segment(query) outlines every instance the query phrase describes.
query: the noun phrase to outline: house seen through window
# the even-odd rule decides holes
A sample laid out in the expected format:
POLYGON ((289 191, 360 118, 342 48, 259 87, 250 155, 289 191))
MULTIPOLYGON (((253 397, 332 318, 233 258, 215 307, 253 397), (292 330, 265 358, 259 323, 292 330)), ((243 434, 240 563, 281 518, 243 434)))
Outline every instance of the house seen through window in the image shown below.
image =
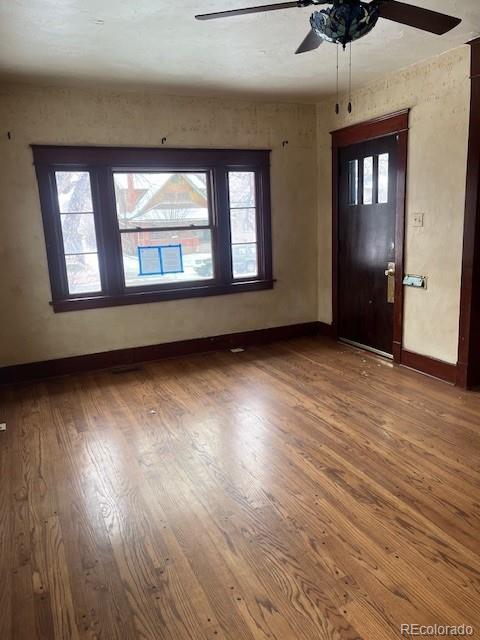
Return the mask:
POLYGON ((212 279, 213 271, 212 229, 209 202, 207 173, 125 173, 115 172, 114 177, 117 216, 122 247, 122 257, 125 282, 127 287, 141 286, 147 283, 155 284, 212 279), (182 257, 183 270, 173 273, 141 275, 139 247, 178 246, 182 257))

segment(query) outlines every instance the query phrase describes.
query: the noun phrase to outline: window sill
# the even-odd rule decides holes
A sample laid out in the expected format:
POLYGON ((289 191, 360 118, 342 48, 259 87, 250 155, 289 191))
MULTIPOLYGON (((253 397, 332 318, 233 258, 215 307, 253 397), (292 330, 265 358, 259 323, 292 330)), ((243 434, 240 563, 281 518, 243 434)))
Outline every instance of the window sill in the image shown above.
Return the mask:
POLYGON ((274 279, 266 280, 245 281, 224 285, 193 286, 188 288, 160 290, 144 292, 131 292, 116 296, 95 296, 54 300, 51 304, 55 313, 138 304, 142 304, 155 302, 232 294, 253 291, 273 289, 274 285, 274 279))

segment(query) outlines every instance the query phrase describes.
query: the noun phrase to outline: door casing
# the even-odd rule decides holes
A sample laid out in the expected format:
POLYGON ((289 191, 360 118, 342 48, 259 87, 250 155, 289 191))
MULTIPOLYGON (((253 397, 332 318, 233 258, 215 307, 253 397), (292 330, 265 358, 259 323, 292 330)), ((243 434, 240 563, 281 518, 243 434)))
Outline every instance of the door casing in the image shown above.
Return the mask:
POLYGON ((403 313, 404 293, 403 289, 406 188, 408 141, 408 131, 409 109, 401 111, 337 130, 331 132, 332 140, 332 311, 333 315, 332 324, 333 337, 338 338, 338 262, 339 240, 338 236, 339 196, 339 149, 355 144, 387 136, 396 135, 398 143, 397 170, 395 252, 395 262, 396 266, 393 338, 392 350, 394 361, 398 363, 402 362, 403 336, 403 313))

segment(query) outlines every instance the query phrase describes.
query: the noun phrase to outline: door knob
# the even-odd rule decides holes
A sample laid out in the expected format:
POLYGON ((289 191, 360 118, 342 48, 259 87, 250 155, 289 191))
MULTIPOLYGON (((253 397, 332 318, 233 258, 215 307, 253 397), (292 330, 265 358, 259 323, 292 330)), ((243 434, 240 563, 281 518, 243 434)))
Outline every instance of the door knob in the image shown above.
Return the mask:
POLYGON ((388 268, 385 272, 385 276, 388 278, 387 283, 387 302, 393 304, 395 297, 395 263, 389 261, 388 268))

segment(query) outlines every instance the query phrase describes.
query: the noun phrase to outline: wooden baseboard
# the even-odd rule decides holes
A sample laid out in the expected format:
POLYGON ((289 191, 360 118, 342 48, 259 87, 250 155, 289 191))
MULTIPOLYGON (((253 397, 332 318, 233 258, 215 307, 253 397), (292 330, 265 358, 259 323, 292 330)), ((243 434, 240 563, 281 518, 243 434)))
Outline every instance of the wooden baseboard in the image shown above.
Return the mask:
POLYGON ((414 353, 406 350, 402 350, 401 357, 401 364, 404 366, 455 385, 457 381, 457 365, 452 364, 429 357, 414 353))
POLYGON ((334 338, 334 330, 333 325, 322 322, 317 322, 317 334, 326 337, 334 338))
POLYGON ((88 371, 127 366, 143 362, 198 353, 266 343, 270 342, 298 337, 317 335, 331 336, 331 326, 318 322, 305 323, 231 334, 166 343, 77 356, 53 360, 9 366, 0 368, 0 384, 4 384, 27 381, 88 371))
MULTIPOLYGON (((332 326, 322 322, 310 322, 278 327, 180 341, 118 350, 4 367, 0 369, 0 384, 8 384, 35 380, 90 371, 129 366, 143 362, 233 348, 264 344, 280 340, 317 335, 334 338, 334 330, 332 326)), ((451 384, 458 383, 457 366, 425 356, 402 350, 401 355, 401 365, 445 381, 451 384)))

